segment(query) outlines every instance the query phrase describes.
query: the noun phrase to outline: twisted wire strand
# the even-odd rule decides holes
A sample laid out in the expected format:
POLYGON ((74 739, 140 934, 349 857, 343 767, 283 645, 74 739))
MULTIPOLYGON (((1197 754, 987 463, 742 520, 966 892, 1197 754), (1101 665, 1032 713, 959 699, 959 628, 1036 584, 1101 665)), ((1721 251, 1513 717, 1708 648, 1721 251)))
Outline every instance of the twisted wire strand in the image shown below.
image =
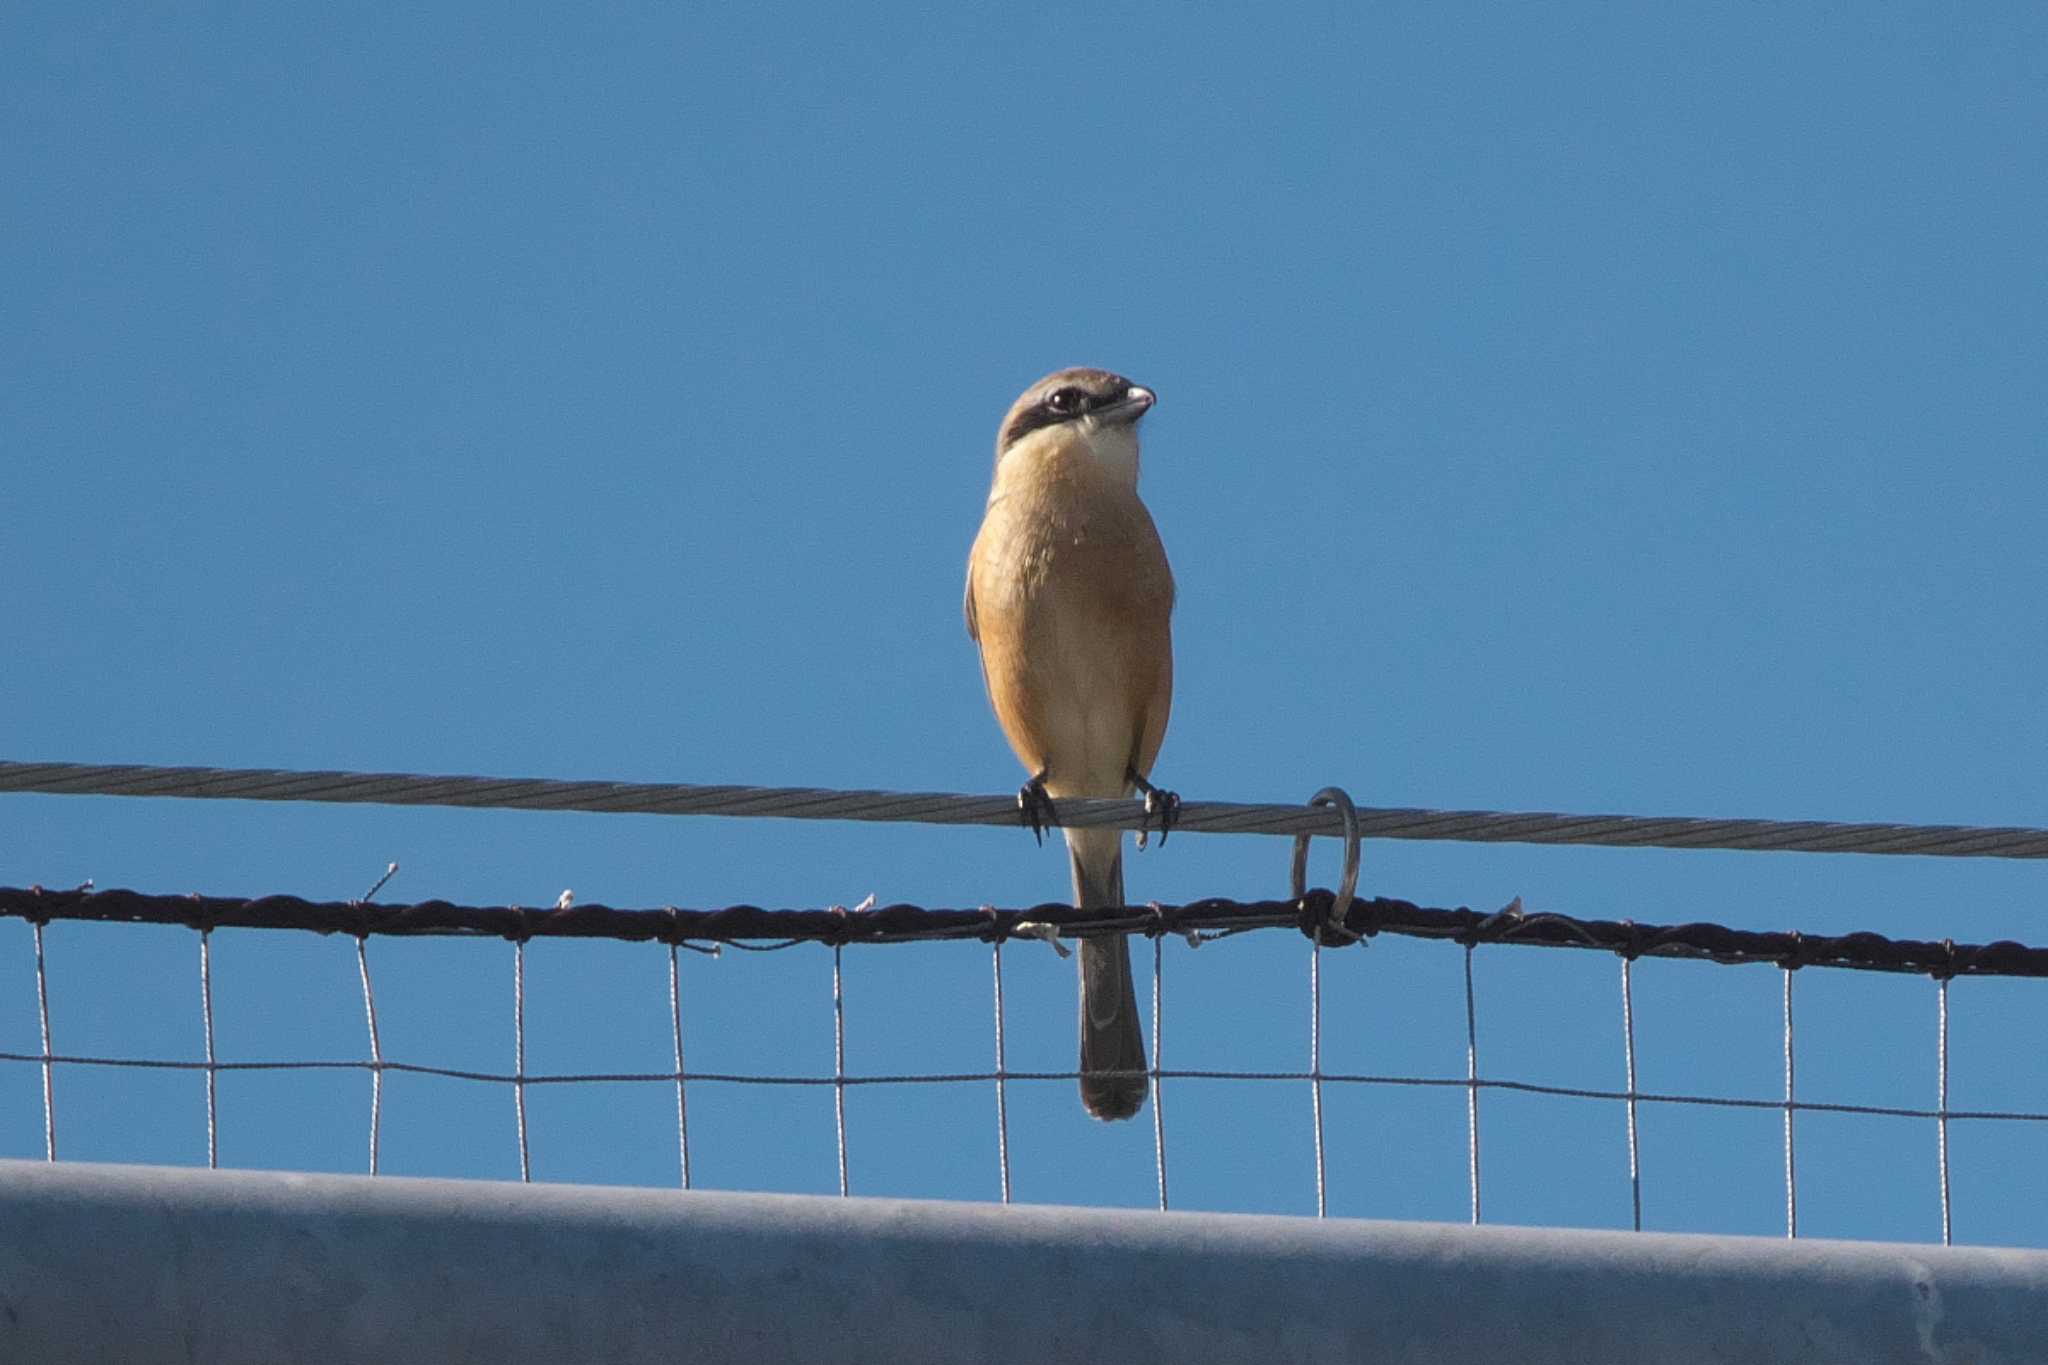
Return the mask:
MULTIPOLYGON (((0 761, 0 792, 445 806, 480 808, 1015 826, 1019 815, 1015 795, 990 795, 348 772, 0 761)), ((1359 830, 1365 838, 1971 857, 2048 858, 2048 829, 1870 823, 1359 807, 1359 830)), ((1180 805, 1175 832, 1339 836, 1344 822, 1335 809, 1287 804, 1187 801, 1180 805)), ((1053 823, 1071 827, 1141 828, 1145 809, 1140 801, 1063 799, 1053 802, 1053 823)))
MULTIPOLYGON (((1026 925, 1050 925, 1065 937, 1114 932, 1224 935, 1281 926, 1309 934, 1331 925, 1332 892, 1312 889, 1299 900, 1243 902, 1217 897, 1185 903, 1083 910, 1057 902, 1020 909, 956 909, 897 904, 867 909, 771 909, 741 904, 712 910, 615 908, 591 901, 544 910, 513 906, 465 906, 437 900, 395 905, 361 901, 317 902, 283 894, 251 898, 153 894, 113 888, 55 889, 0 887, 0 918, 22 918, 37 926, 57 921, 175 924, 197 929, 264 928, 366 936, 471 935, 520 940, 563 937, 677 944, 717 943, 770 951, 809 941, 834 945, 960 940, 1003 941, 1026 925)), ((1589 949, 1642 957, 1897 972, 1956 977, 2048 977, 2048 948, 2007 941, 1973 944, 1897 939, 1866 932, 1834 936, 1736 929, 1712 923, 1665 925, 1635 921, 1584 920, 1556 913, 1435 908, 1382 896, 1354 900, 1339 926, 1352 940, 1387 933, 1432 940, 1589 949)))

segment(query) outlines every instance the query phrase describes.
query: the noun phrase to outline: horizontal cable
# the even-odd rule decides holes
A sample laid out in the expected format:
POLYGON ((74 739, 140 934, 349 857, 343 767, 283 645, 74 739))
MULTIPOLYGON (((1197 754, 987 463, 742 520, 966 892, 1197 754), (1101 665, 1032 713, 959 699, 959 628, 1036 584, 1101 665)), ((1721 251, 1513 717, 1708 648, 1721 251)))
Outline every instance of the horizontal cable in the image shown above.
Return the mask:
POLYGON ((862 910, 840 908, 776 910, 741 904, 714 910, 620 909, 594 903, 550 909, 458 905, 436 899, 401 906, 360 901, 316 902, 285 895, 245 898, 150 894, 132 891, 0 887, 0 915, 41 923, 68 921, 169 924, 201 930, 232 928, 287 929, 358 936, 462 934, 510 939, 587 938, 673 943, 868 944, 940 940, 994 940, 1039 934, 1041 925, 1067 936, 1123 932, 1221 935, 1282 926, 1348 940, 1384 933, 1467 944, 1493 943, 1603 950, 1629 956, 1921 973, 1936 976, 2048 977, 2048 949, 2006 941, 1978 944, 1893 939, 1868 931, 1835 936, 1741 930, 1710 923, 1667 925, 1575 918, 1560 914, 1432 908, 1393 898, 1354 899, 1336 935, 1331 928, 1332 892, 1313 889, 1300 900, 1243 902, 1215 897, 1185 904, 1083 910, 1056 902, 1023 909, 949 909, 900 904, 862 910))
MULTIPOLYGON (((152 1070, 246 1072, 345 1070, 391 1072, 503 1085, 630 1084, 673 1084, 679 1076, 674 1071, 601 1073, 497 1073, 393 1061, 347 1060, 219 1062, 59 1055, 0 1051, 0 1061, 152 1070)), ((2048 1112, 2026 1111, 1937 1109, 1799 1100, 1788 1105, 1785 1100, 1637 1091, 1632 1098, 1643 1103, 1846 1114, 1898 1118, 2048 1123, 2048 1112)), ((1075 1082, 1078 1071, 994 1071, 857 1075, 784 1075, 690 1071, 681 1075, 689 1083, 719 1083, 773 1087, 890 1086, 995 1082, 1075 1082)), ((1499 1079, 1361 1074, 1324 1071, 1318 1076, 1325 1083, 1466 1090, 1470 1087, 1543 1096, 1612 1101, 1628 1101, 1630 1092, 1499 1079)), ((1305 1071, 1257 1071, 1165 1068, 1156 1074, 1166 1080, 1309 1082, 1318 1074, 1305 1071)))
MULTIPOLYGON (((405 805, 1014 826, 1020 817, 1016 797, 927 793, 279 770, 0 761, 0 792, 405 805)), ((1975 857, 2048 858, 2048 830, 2037 828, 1848 823, 1359 807, 1359 829, 1366 838, 1975 857)), ((1187 801, 1180 805, 1176 832, 1341 835, 1343 818, 1333 809, 1284 804, 1187 801)), ((1145 819, 1142 802, 1064 799, 1052 803, 1057 825, 1138 828, 1145 819)))

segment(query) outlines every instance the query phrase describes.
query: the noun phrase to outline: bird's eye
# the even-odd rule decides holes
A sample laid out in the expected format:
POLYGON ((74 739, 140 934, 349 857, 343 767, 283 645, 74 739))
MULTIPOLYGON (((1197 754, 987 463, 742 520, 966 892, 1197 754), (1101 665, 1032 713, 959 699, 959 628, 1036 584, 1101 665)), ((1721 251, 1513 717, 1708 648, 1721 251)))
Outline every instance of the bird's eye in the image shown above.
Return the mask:
POLYGON ((1066 387, 1055 391, 1045 399, 1045 405, 1051 412, 1062 415, 1071 415, 1085 410, 1087 403, 1087 396, 1082 390, 1072 387, 1066 387))

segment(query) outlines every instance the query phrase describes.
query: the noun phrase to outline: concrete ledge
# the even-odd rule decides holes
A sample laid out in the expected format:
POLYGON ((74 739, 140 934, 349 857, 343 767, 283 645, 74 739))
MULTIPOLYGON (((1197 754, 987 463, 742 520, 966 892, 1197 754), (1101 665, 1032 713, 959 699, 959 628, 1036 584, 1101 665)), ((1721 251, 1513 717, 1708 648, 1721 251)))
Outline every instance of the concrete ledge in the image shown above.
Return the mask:
POLYGON ((0 1361, 58 1365, 115 1360, 242 1362, 521 1362, 874 1361, 1367 1361, 1396 1363, 1821 1362, 2048 1362, 2048 1252, 1079 1209, 60 1164, 0 1161, 0 1361))

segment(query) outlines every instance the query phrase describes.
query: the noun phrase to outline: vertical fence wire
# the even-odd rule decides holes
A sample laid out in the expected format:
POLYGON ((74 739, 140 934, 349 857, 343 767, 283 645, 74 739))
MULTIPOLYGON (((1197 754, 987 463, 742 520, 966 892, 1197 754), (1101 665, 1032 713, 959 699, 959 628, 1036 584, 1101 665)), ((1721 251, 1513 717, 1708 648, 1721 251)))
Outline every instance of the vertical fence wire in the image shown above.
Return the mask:
POLYGON ((371 1060, 371 1092, 369 1146, 369 1173, 374 1176, 380 1173, 382 1081, 385 1068, 371 976, 367 961, 366 936, 359 934, 356 938, 356 954, 363 994, 371 1060))
POLYGON ((1163 1082, 1160 1074, 1163 1054, 1162 963, 1163 939, 1154 935, 1152 998, 1152 1063, 1151 1074, 1153 1114, 1159 1209, 1164 1212, 1169 1206, 1167 1164, 1164 1128, 1163 1082))
POLYGON ((218 1169, 217 1120, 217 1068, 210 960, 210 929, 201 929, 200 934, 200 980, 204 1042, 207 1156, 209 1169, 218 1169))
POLYGON ((525 1088, 524 964, 526 942, 515 939, 514 988, 515 1063, 513 1087, 515 1102, 520 1174, 521 1182, 530 1182, 531 1175, 525 1088))
POLYGON ((1464 990, 1467 1031, 1468 1167, 1470 1198, 1470 1221, 1476 1225, 1481 1221, 1480 1155, 1479 1140, 1479 1089, 1476 1056, 1476 1010, 1473 980, 1473 955, 1476 944, 1466 943, 1465 948, 1464 973, 1464 990))
POLYGON ((1310 1060, 1316 1212, 1318 1218, 1327 1217, 1325 1149, 1325 1135, 1323 1115, 1323 1077, 1320 1051, 1321 1013, 1320 958, 1321 946, 1319 930, 1311 945, 1310 993, 1311 997, 1310 1060))
POLYGON ((678 1122, 678 1143, 681 1187, 686 1190, 692 1187, 687 1119, 684 1054, 680 997, 679 946, 672 943, 668 945, 668 985, 675 1071, 674 1079, 678 1122))
POLYGON ((995 1080, 998 1161, 1002 1204, 1009 1204, 1012 1199, 1011 1176, 1007 1135, 1006 1083, 1007 1075, 1004 1029, 1005 1013, 1003 989, 1002 942, 998 938, 993 944, 993 992, 994 1014, 995 1080))
POLYGON ((1632 1205, 1632 1226, 1634 1231, 1642 1231, 1642 1201, 1639 1152, 1637 1073, 1633 1023, 1632 988, 1632 957, 1624 956, 1621 962, 1621 982, 1626 1084, 1627 1153, 1632 1205))
POLYGON ((41 1042, 41 1075, 46 1161, 56 1161, 53 1095, 53 1057, 46 977, 44 931, 44 924, 38 920, 33 926, 37 997, 41 1042))
POLYGON ((842 1197, 850 1194, 845 1108, 844 1021, 842 967, 842 945, 833 944, 834 1073, 835 1081, 834 1093, 839 1192, 842 1197))
MULTIPOLYGON (((1797 1095, 1794 978, 1797 952, 1781 966, 1783 1097, 1781 1105, 1787 1238, 1799 1237, 1796 1145, 1797 1095)), ((1942 1245, 1953 1245, 1950 1137, 1950 977, 1937 970, 1937 1105, 1935 1119, 1942 1245)), ((1622 954, 1621 975, 1628 1169, 1634 1230, 1643 1228, 1639 1119, 1639 1081, 1633 1023, 1632 955, 1622 954)), ((1466 942, 1463 969, 1467 1054, 1468 1173, 1471 1222, 1482 1221, 1480 1139, 1474 958, 1477 942, 1466 942)), ((1327 1217, 1327 1177, 1321 1046, 1320 938, 1312 941, 1310 981, 1310 1068, 1317 1217, 1327 1217)), ((199 928, 199 970, 203 1033, 208 1167, 218 1169, 218 1056, 211 967, 211 928, 199 928)), ((1159 1208, 1170 1207, 1163 1110, 1163 934, 1153 938, 1151 1084, 1159 1208)), ((1007 1205, 1013 1198, 1007 1123, 1007 1071, 1002 943, 992 945, 997 1144, 1001 1197, 1007 1205)), ((45 924, 33 922, 46 1160, 55 1161, 53 1076, 55 1055, 50 1020, 45 924)), ((524 974, 525 939, 514 939, 514 1093, 521 1181, 532 1181, 525 1089, 527 1084, 524 974)), ((842 945, 833 946, 834 1094, 840 1193, 850 1194, 845 1104, 847 1086, 842 945)), ((369 1042, 371 1081, 370 1174, 380 1171, 381 1089, 385 1061, 364 935, 355 936, 369 1042)), ((678 1117, 678 1152, 682 1187, 691 1188, 678 946, 670 944, 668 979, 678 1117)))
MULTIPOLYGON (((370 1052, 371 1093, 369 1145, 369 1173, 373 1176, 380 1174, 381 1158, 382 1081, 385 1066, 366 947, 367 933, 356 934, 356 957, 363 993, 370 1052)), ((379 891, 398 873, 400 865, 394 859, 355 904, 362 905, 372 901, 379 891)))
POLYGON ((1782 998, 1783 1067, 1784 1073, 1783 1136, 1786 1224, 1786 1237, 1795 1239, 1798 1235, 1795 1142, 1795 1045, 1793 999, 1794 970, 1787 966, 1783 969, 1782 998))
POLYGON ((1943 975, 1938 981, 1938 1150, 1942 1244, 1952 1245, 1949 1146, 1949 978, 1943 975))

